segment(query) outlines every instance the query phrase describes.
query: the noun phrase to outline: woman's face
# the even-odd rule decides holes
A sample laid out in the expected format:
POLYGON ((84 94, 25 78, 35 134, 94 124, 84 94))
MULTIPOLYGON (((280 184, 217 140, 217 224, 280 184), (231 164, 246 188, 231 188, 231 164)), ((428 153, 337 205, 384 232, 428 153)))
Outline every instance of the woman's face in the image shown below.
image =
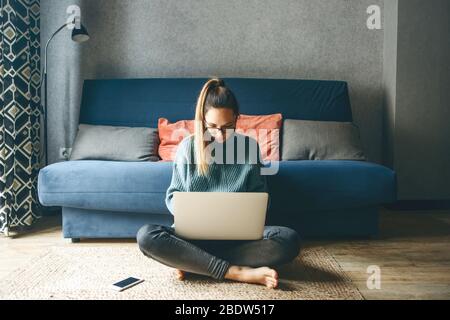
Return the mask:
POLYGON ((236 118, 234 113, 232 109, 228 108, 211 108, 206 112, 205 117, 205 126, 215 141, 222 143, 229 138, 230 134, 235 129, 236 125, 236 118), (232 130, 225 130, 227 129, 234 129, 232 130))

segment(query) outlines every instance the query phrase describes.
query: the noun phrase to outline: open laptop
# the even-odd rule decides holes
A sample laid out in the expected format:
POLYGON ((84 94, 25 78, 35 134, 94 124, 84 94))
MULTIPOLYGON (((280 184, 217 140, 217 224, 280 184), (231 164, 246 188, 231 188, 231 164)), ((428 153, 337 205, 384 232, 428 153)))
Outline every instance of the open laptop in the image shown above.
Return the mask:
POLYGON ((175 229, 175 234, 187 239, 204 240, 257 240, 262 238, 265 224, 268 200, 268 193, 260 192, 174 192, 173 199, 173 205, 175 229))

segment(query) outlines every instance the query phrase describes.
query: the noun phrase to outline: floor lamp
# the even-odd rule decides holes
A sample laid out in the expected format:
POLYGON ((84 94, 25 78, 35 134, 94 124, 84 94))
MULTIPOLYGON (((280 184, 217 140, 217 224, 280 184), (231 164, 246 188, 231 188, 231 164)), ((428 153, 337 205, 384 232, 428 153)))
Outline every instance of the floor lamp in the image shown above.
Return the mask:
POLYGON ((71 37, 74 42, 81 43, 87 41, 90 37, 86 29, 83 24, 79 23, 79 26, 75 19, 71 22, 67 22, 55 31, 47 42, 45 47, 44 78, 44 84, 45 82, 44 91, 44 133, 45 155, 45 166, 49 165, 48 164, 48 124, 47 120, 48 118, 47 111, 48 99, 47 90, 48 84, 47 86, 48 51, 49 45, 53 38, 61 31, 65 28, 70 25, 74 25, 74 28, 72 30, 72 35, 71 37), (79 27, 77 29, 77 24, 79 27))
MULTIPOLYGON (((78 29, 77 26, 76 19, 71 22, 67 22, 55 31, 47 42, 45 47, 44 74, 44 84, 45 82, 44 91, 44 106, 43 110, 44 118, 44 132, 45 166, 49 165, 48 164, 48 115, 47 111, 48 101, 48 79, 47 75, 48 65, 48 51, 49 45, 53 38, 61 31, 66 27, 73 24, 75 26, 72 30, 72 39, 74 42, 81 43, 87 41, 90 37, 85 27, 80 23, 78 29)), ((46 207, 44 211, 45 211, 47 215, 51 215, 60 211, 60 207, 46 207)))

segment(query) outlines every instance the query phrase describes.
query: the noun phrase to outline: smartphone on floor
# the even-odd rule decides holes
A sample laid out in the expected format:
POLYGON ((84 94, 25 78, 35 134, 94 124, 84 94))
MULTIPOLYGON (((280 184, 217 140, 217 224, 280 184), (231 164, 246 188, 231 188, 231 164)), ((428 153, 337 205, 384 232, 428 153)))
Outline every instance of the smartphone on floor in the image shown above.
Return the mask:
POLYGON ((130 277, 115 283, 113 284, 112 285, 112 289, 116 290, 117 291, 123 291, 136 285, 143 282, 144 280, 145 279, 140 279, 136 277, 130 277))

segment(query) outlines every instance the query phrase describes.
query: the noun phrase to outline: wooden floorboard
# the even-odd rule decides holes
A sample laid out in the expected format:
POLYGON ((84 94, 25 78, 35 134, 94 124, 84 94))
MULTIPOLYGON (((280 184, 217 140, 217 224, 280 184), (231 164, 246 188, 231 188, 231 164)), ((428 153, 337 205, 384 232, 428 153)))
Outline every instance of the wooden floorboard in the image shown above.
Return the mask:
MULTIPOLYGON (((372 239, 341 240, 327 241, 311 241, 305 244, 309 246, 323 246, 329 251, 357 286, 366 299, 450 299, 450 211, 395 211, 381 210, 381 231, 379 237, 372 239), (368 289, 366 284, 368 276, 367 268, 374 265, 379 266, 381 271, 381 289, 368 289)), ((133 240, 84 240, 78 244, 73 244, 62 238, 60 217, 55 216, 42 219, 28 234, 7 238, 0 236, 0 279, 7 276, 13 269, 28 263, 41 254, 48 248, 54 246, 93 245, 120 246, 124 243, 132 244, 133 240)))

